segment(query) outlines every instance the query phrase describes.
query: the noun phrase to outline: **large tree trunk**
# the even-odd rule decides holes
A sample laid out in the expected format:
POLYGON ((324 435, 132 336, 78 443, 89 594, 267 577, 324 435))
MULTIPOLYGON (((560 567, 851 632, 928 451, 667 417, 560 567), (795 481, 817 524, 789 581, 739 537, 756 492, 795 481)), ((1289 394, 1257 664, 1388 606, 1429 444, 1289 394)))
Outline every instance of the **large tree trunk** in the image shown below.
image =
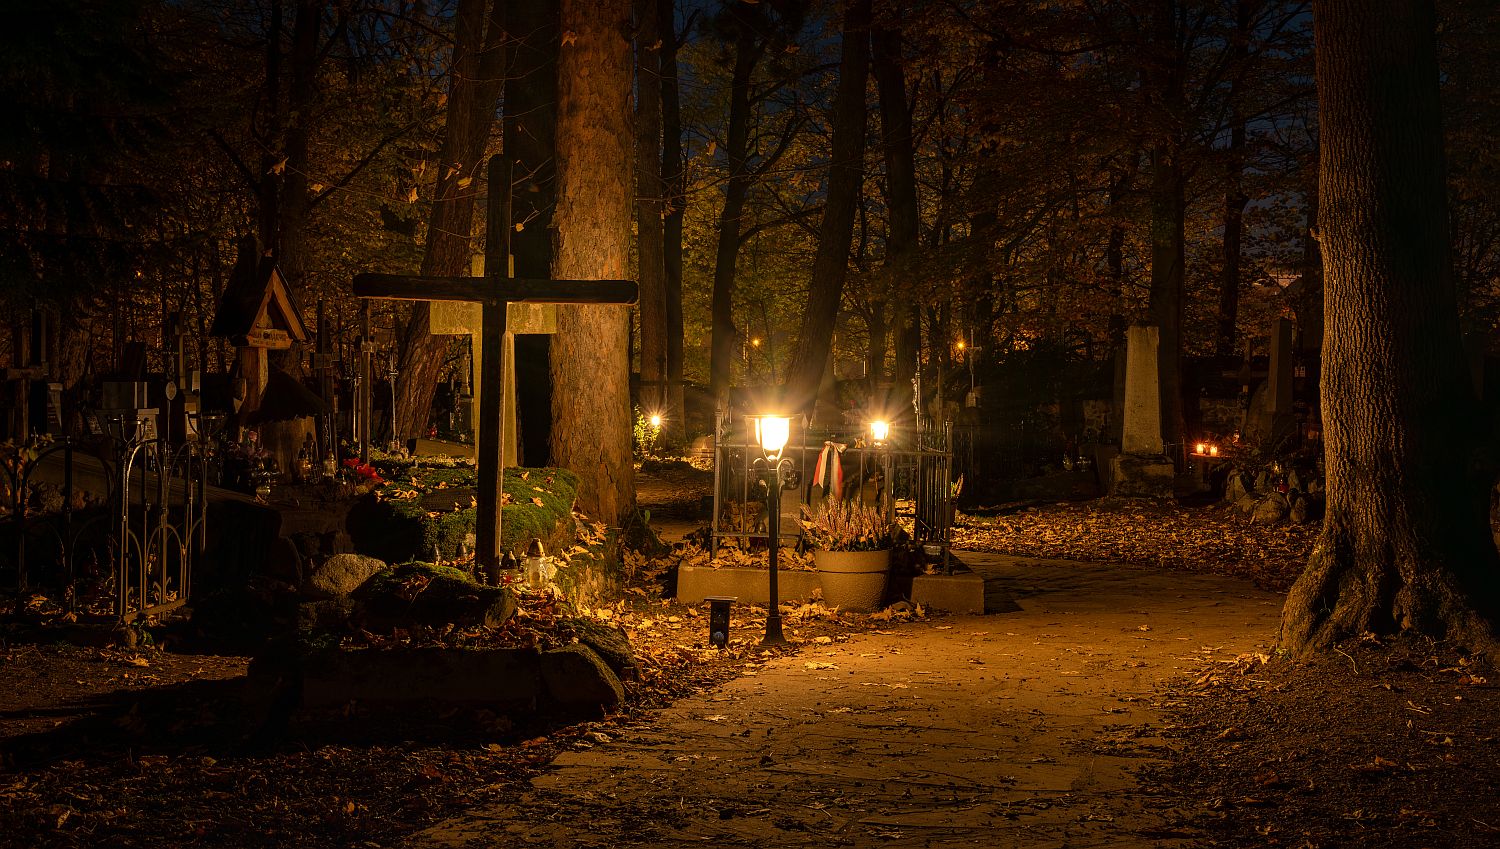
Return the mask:
POLYGON ((1169 445, 1181 444, 1184 424, 1181 382, 1181 328, 1185 267, 1185 181, 1178 145, 1163 141, 1152 153, 1151 215, 1152 259, 1149 311, 1152 323, 1160 329, 1159 370, 1163 441, 1169 445))
POLYGON ((298 0, 293 27, 291 80, 288 93, 287 120, 283 166, 280 170, 281 185, 276 256, 279 269, 294 289, 303 283, 308 265, 308 221, 311 210, 308 171, 311 120, 317 91, 318 50, 322 23, 324 4, 313 0, 298 0))
MULTIPOLYGON (((485 0, 461 0, 457 13, 453 65, 450 75, 445 137, 439 155, 437 187, 427 229, 427 244, 420 272, 426 276, 464 276, 469 273, 475 195, 467 187, 479 173, 503 79, 503 28, 497 14, 503 5, 498 2, 486 28, 485 0)), ((438 377, 451 337, 430 335, 428 302, 415 302, 401 345, 395 416, 399 438, 417 437, 425 430, 438 377)))
POLYGON ((678 35, 675 29, 675 0, 657 0, 659 20, 658 33, 663 42, 660 57, 661 67, 662 147, 661 172, 664 189, 663 252, 666 325, 667 387, 666 436, 670 443, 684 442, 687 435, 684 390, 684 330, 682 293, 683 215, 686 202, 682 158, 682 125, 677 65, 678 35))
POLYGON ((729 171, 724 204, 720 212, 711 306, 711 353, 710 376, 711 390, 716 402, 722 404, 727 396, 736 357, 736 330, 733 318, 733 297, 736 263, 741 241, 741 219, 752 178, 748 165, 748 144, 750 113, 750 86, 755 67, 764 51, 764 41, 753 24, 757 17, 744 5, 736 4, 731 13, 736 25, 735 62, 731 78, 729 115, 725 151, 729 171))
POLYGON ((1156 0, 1151 25, 1153 61, 1147 77, 1163 129, 1151 150, 1151 284, 1149 302, 1150 322, 1159 328, 1159 370, 1163 441, 1180 447, 1183 441, 1184 421, 1181 375, 1182 338, 1181 331, 1185 269, 1185 248, 1186 180, 1182 159, 1186 129, 1186 99, 1185 90, 1186 60, 1179 38, 1179 0, 1156 0))
MULTIPOLYGON (((511 247, 516 277, 543 279, 551 275, 552 251, 551 226, 555 188, 554 134, 556 119, 557 62, 560 39, 556 4, 550 0, 513 0, 503 3, 505 28, 512 38, 508 47, 502 128, 504 150, 512 162, 512 219, 520 229, 512 229, 511 247)), ((517 335, 516 340, 517 413, 523 462, 531 467, 550 463, 551 391, 548 335, 517 335)))
POLYGON ((666 280, 662 210, 663 188, 661 176, 661 123, 660 56, 662 41, 659 35, 658 0, 636 0, 636 75, 637 79, 636 164, 636 204, 640 339, 640 407, 648 414, 666 414, 667 354, 666 280))
POLYGON ((840 75, 834 102, 832 150, 826 205, 819 232, 818 244, 811 275, 807 305, 788 369, 786 401, 790 409, 811 411, 824 370, 828 367, 831 344, 849 261, 849 250, 863 173, 866 107, 866 83, 869 67, 870 0, 848 0, 843 27, 840 75))
MULTIPOLYGON (((1318 202, 1316 188, 1308 199, 1305 226, 1302 233, 1303 253, 1301 260, 1301 287, 1295 308, 1298 320, 1293 348, 1297 354, 1310 359, 1316 359, 1322 347, 1325 308, 1322 259, 1317 237, 1318 217, 1318 202)), ((1312 166, 1315 188, 1318 168, 1316 157, 1312 166)))
POLYGON ((1246 138, 1246 123, 1240 112, 1240 102, 1243 95, 1242 77, 1246 72, 1243 66, 1247 58, 1251 10, 1249 0, 1237 0, 1236 5, 1236 26, 1229 49, 1229 60, 1235 67, 1229 94, 1230 108, 1230 141, 1226 166, 1227 185, 1223 213, 1223 266, 1217 323, 1216 352, 1220 357, 1229 357, 1235 353, 1237 338, 1236 332, 1241 281, 1241 240, 1244 212, 1249 200, 1244 191, 1243 178, 1246 138))
MULTIPOLYGON (((911 115, 906 102, 906 81, 902 56, 902 37, 899 29, 878 27, 872 32, 873 74, 877 83, 882 127, 889 215, 886 264, 899 278, 910 271, 911 260, 919 238, 919 210, 914 158, 911 115)), ((916 307, 909 298, 896 298, 893 319, 897 354, 895 367, 896 391, 900 394, 915 373, 920 337, 917 327, 919 318, 916 307)), ((883 361, 885 326, 881 322, 881 362, 871 362, 871 381, 879 380, 878 370, 883 361)))
MULTIPOLYGON (((1223 212, 1223 264, 1217 320, 1216 353, 1221 357, 1231 357, 1236 351, 1238 310, 1242 273, 1242 252, 1241 248, 1244 211, 1248 203, 1248 197, 1242 189, 1242 163, 1237 158, 1230 166, 1230 187, 1225 197, 1223 212)), ((1242 150, 1245 134, 1244 121, 1238 121, 1231 130, 1231 150, 1242 150)))
POLYGON ((1111 350, 1123 351, 1128 323, 1124 300, 1124 249, 1126 237, 1126 219, 1123 209, 1123 198, 1134 173, 1133 169, 1111 182, 1108 198, 1108 205, 1111 222, 1107 239, 1105 254, 1111 312, 1108 320, 1107 331, 1111 350))
MULTIPOLYGON (((556 247, 553 271, 557 279, 623 279, 627 276, 629 228, 632 208, 630 0, 562 0, 559 27, 574 38, 561 49, 558 78, 556 247)), ((613 305, 559 306, 558 331, 552 343, 553 409, 552 460, 580 475, 579 510, 612 525, 619 525, 634 509, 629 382, 629 308, 613 305)))
POLYGON ((1488 492, 1494 471, 1481 446, 1487 444, 1464 365, 1450 266, 1433 5, 1431 0, 1388 0, 1375 14, 1360 0, 1315 0, 1314 11, 1321 148, 1320 215, 1326 291, 1326 327, 1322 384, 1328 503, 1324 525, 1306 569, 1287 596, 1280 641, 1292 653, 1305 653, 1363 633, 1413 632, 1444 638, 1494 656, 1500 592, 1500 564, 1488 525, 1488 492))

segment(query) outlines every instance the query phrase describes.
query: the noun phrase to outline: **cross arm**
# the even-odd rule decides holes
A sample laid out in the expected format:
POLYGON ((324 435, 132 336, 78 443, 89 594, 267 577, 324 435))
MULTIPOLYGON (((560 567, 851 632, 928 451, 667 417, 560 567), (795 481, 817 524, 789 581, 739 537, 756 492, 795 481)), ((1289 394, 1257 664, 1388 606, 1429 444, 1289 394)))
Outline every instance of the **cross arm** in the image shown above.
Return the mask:
POLYGON ((561 280, 510 278, 432 277, 365 273, 354 276, 353 293, 360 297, 378 299, 475 302, 482 303, 633 304, 638 300, 638 285, 632 280, 561 280))

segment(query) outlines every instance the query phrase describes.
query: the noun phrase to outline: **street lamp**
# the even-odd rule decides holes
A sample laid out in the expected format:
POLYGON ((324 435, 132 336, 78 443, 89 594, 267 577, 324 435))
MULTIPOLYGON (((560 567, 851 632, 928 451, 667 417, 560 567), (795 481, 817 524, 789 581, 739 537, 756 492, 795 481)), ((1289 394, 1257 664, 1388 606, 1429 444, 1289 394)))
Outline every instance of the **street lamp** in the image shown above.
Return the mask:
MULTIPOLYGON (((888 442, 890 434, 890 422, 882 419, 876 419, 868 423, 873 447, 878 453, 879 465, 881 477, 881 491, 884 495, 885 512, 888 517, 893 516, 894 500, 891 496, 890 489, 893 479, 888 442)), ((879 506, 879 498, 876 505, 879 506)))
POLYGON ((782 489, 797 486, 798 475, 791 461, 782 455, 789 438, 790 418, 779 414, 752 416, 755 436, 764 456, 755 460, 755 466, 762 474, 768 490, 767 497, 769 547, 769 607, 762 646, 787 645, 787 640, 783 637, 778 592, 778 577, 780 494, 782 489))

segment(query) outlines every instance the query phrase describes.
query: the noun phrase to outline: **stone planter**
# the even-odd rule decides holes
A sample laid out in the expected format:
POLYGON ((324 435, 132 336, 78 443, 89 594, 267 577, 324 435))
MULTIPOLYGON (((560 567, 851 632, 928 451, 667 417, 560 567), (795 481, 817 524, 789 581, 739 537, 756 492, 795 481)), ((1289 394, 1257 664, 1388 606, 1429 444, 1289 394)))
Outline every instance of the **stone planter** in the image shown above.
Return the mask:
POLYGON ((890 565, 890 550, 874 551, 814 551, 815 565, 821 581, 824 602, 831 606, 854 611, 873 611, 881 607, 890 565))

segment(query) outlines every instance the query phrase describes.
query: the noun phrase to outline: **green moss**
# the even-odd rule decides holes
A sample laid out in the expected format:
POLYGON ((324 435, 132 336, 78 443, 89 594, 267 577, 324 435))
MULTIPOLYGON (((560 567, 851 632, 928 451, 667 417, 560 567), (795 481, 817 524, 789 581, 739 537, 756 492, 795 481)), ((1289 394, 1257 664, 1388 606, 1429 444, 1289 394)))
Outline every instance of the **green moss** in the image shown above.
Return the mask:
MULTIPOLYGON (((466 505, 475 482, 474 468, 429 468, 407 463, 397 467, 397 461, 383 461, 389 483, 380 490, 380 498, 351 516, 351 530, 360 548, 389 561, 439 557, 452 559, 473 546, 465 541, 475 532, 476 510, 466 505), (464 506, 459 509, 428 510, 423 497, 451 489, 464 506)), ((577 477, 567 470, 552 468, 507 468, 502 486, 510 501, 502 507, 501 548, 521 554, 532 537, 539 537, 554 548, 572 540, 572 510, 578 483, 577 477)))
POLYGON ((392 566, 382 570, 373 575, 359 588, 361 593, 391 591, 412 577, 418 575, 428 578, 430 582, 445 584, 460 590, 461 585, 479 586, 473 577, 467 572, 454 568, 437 564, 414 561, 409 563, 392 566))

